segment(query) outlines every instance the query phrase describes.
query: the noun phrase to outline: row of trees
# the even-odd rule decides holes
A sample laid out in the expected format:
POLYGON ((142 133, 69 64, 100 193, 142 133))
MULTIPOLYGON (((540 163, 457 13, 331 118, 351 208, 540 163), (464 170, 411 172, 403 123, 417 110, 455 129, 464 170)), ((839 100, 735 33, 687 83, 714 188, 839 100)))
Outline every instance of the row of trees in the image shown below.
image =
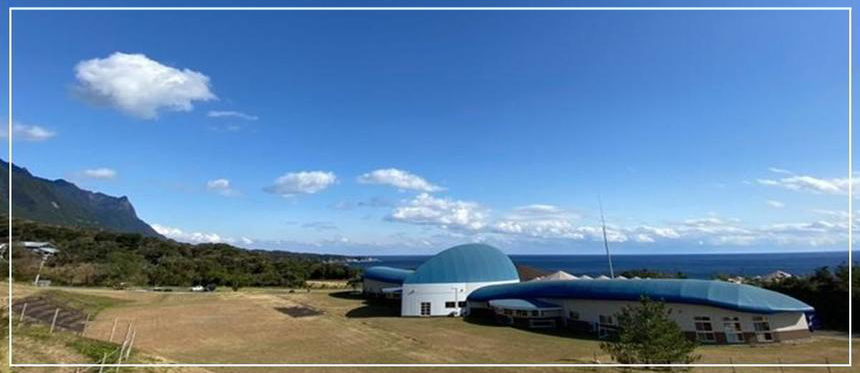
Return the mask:
MULTIPOLYGON (((860 306, 860 275, 858 265, 853 266, 853 279, 849 278, 848 265, 841 265, 832 270, 826 266, 817 269, 813 275, 801 277, 792 277, 776 281, 753 283, 764 288, 786 294, 804 302, 815 308, 816 320, 819 328, 846 331, 849 327, 849 281, 853 281, 853 292, 851 300, 856 313, 860 306)), ((860 330, 856 325, 854 331, 860 330)))
MULTIPOLYGON (((58 284, 88 286, 109 286, 121 283, 158 286, 186 286, 202 284, 237 287, 254 286, 277 286, 294 287, 303 286, 306 279, 349 279, 357 276, 359 271, 340 263, 323 262, 319 256, 298 254, 286 255, 240 249, 227 244, 204 244, 192 245, 164 239, 145 237, 139 234, 109 232, 80 228, 60 227, 13 219, 13 241, 49 241, 59 248, 61 252, 47 260, 41 276, 58 284)), ((39 269, 41 257, 24 249, 12 249, 13 278, 22 281, 32 281, 39 269)), ((8 224, 3 217, 0 222, 0 236, 8 235, 8 224)))

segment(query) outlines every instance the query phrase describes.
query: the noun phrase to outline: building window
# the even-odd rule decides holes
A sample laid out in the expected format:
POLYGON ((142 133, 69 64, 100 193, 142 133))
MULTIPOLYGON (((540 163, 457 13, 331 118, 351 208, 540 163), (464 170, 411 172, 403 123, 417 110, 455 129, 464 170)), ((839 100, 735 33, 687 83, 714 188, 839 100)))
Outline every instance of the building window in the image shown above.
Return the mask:
POLYGON ((458 304, 459 307, 461 308, 465 308, 466 306, 466 301, 460 301, 458 304))
POLYGON ((445 305, 446 308, 456 308, 455 304, 457 303, 455 302, 446 302, 445 305))
POLYGON ((508 309, 504 309, 503 312, 506 315, 511 315, 513 314, 512 310, 508 309))
POLYGON ((580 316, 578 312, 574 311, 569 311, 569 319, 574 320, 579 320, 580 316))
POLYGON ((533 317, 538 317, 540 314, 541 313, 537 310, 533 310, 531 313, 533 317))
POLYGON ((715 336, 711 322, 710 317, 700 316, 694 317, 697 340, 708 343, 712 343, 716 341, 715 336))
POLYGON ((603 315, 599 315, 599 322, 600 324, 613 325, 614 323, 613 317, 611 316, 603 315))
POLYGON ((760 342, 770 342, 774 341, 773 334, 770 327, 769 323, 766 317, 759 316, 757 317, 753 317, 753 324, 757 339, 760 342))
POLYGON ((525 317, 529 316, 528 315, 528 311, 522 310, 516 310, 516 316, 525 317))
POLYGON ((420 307, 420 315, 423 316, 427 316, 431 315, 431 303, 429 302, 421 302, 420 307))
POLYGON ((723 317, 723 326, 726 337, 726 342, 731 344, 732 343, 744 343, 745 340, 743 335, 740 321, 738 317, 723 317))

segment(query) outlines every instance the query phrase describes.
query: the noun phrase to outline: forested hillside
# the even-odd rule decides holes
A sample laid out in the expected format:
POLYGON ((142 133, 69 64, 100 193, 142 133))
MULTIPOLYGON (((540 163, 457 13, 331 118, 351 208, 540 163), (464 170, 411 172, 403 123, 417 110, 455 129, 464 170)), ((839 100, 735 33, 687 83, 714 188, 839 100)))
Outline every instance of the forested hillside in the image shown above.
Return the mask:
MULTIPOLYGON (((327 263, 322 260, 334 257, 310 254, 256 251, 249 251, 226 244, 189 244, 133 233, 117 233, 87 228, 54 226, 15 218, 13 222, 13 241, 50 241, 61 251, 49 259, 42 271, 42 278, 52 280, 55 284, 93 286, 111 286, 122 282, 142 286, 183 286, 212 284, 222 286, 302 286, 307 279, 347 279, 355 276, 358 271, 341 263, 327 263)), ((40 257, 22 248, 14 248, 12 254, 14 279, 32 282, 38 270, 40 257)), ((0 237, 8 235, 8 218, 3 215, 0 219, 0 237)))

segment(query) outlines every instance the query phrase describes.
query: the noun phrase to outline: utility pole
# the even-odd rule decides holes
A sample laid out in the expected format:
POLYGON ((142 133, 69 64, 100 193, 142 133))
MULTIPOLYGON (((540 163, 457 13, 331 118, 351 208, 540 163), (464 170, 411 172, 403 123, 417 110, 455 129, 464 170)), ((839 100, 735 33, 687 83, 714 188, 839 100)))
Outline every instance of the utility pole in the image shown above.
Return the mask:
POLYGON ((606 226, 604 214, 602 206, 602 199, 598 196, 600 211, 601 215, 602 229, 605 250, 607 257, 610 274, 610 278, 615 279, 613 266, 610 251, 609 251, 607 235, 606 230, 606 226))

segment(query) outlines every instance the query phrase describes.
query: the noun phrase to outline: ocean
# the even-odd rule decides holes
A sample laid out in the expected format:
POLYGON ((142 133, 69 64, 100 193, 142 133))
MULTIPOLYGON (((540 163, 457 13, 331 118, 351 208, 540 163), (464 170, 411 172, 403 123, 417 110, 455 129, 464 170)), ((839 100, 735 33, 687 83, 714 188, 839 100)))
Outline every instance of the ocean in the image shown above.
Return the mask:
MULTIPOLYGON (((837 252, 762 253, 744 254, 692 254, 670 255, 612 255, 614 271, 618 273, 626 270, 643 269, 665 272, 682 272, 690 278, 709 279, 718 274, 742 275, 747 277, 767 274, 777 270, 781 270, 796 275, 805 275, 813 273, 815 269, 824 266, 834 267, 848 262, 848 252, 837 252)), ((602 255, 510 255, 515 264, 528 266, 549 272, 561 270, 576 275, 586 274, 596 276, 609 273, 606 257, 602 255)), ((350 263, 355 267, 364 268, 377 265, 408 269, 414 269, 432 256, 412 256, 374 256, 378 261, 372 262, 350 263)))

